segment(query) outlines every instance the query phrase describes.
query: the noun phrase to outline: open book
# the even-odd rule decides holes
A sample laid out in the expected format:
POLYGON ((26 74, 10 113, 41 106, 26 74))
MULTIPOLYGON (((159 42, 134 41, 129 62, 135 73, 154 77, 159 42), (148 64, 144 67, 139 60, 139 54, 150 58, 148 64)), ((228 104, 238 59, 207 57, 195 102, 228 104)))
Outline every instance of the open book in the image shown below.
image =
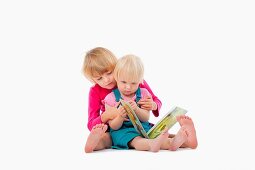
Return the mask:
POLYGON ((161 134, 161 133, 165 128, 168 129, 169 129, 177 122, 176 117, 177 116, 186 114, 187 112, 186 110, 179 107, 175 107, 172 109, 163 117, 146 133, 139 119, 129 103, 124 101, 125 100, 120 100, 121 104, 124 108, 126 110, 127 114, 135 129, 144 137, 150 139, 156 138, 157 136, 161 134))

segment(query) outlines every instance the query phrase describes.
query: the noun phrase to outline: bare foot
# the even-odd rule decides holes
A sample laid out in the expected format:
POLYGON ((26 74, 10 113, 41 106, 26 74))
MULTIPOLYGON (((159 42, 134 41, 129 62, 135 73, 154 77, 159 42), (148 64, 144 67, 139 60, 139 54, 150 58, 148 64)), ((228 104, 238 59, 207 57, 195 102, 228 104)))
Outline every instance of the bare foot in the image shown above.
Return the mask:
POLYGON ((187 141, 188 136, 186 132, 182 126, 180 129, 173 139, 169 148, 170 149, 168 150, 175 151, 183 144, 187 141))
POLYGON ((159 136, 154 139, 150 139, 149 141, 150 151, 154 152, 158 152, 159 151, 161 146, 164 141, 168 139, 168 135, 169 135, 167 131, 168 130, 164 130, 159 136))
POLYGON ((183 115, 177 117, 177 121, 178 121, 181 127, 183 127, 183 128, 187 134, 187 140, 184 144, 188 146, 190 148, 195 149, 197 146, 198 145, 197 140, 195 128, 192 120, 190 117, 183 115))
POLYGON ((95 149, 99 142, 101 138, 105 133, 107 129, 108 126, 104 124, 98 124, 94 126, 91 131, 87 139, 85 147, 85 152, 88 153, 93 152, 94 148, 95 149))

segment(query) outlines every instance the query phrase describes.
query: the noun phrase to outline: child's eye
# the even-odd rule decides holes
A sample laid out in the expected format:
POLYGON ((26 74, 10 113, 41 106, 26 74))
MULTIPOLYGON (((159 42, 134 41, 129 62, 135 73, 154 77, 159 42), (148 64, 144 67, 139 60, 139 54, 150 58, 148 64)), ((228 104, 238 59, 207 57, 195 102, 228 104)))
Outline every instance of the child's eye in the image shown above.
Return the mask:
POLYGON ((108 72, 107 71, 107 75, 113 74, 112 73, 112 71, 108 72))
POLYGON ((102 79, 102 77, 100 77, 96 79, 98 80, 98 81, 102 79))
POLYGON ((126 84, 126 81, 120 81, 124 84, 126 84))

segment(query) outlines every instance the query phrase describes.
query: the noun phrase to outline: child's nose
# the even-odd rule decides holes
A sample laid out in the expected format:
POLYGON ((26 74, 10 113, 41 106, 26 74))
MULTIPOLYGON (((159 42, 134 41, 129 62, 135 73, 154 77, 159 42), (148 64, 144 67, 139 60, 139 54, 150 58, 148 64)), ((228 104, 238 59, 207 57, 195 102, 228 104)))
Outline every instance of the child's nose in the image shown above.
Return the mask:
POLYGON ((109 82, 109 78, 108 77, 104 77, 104 81, 105 83, 109 82))
POLYGON ((128 84, 126 84, 126 89, 130 89, 130 85, 128 84))

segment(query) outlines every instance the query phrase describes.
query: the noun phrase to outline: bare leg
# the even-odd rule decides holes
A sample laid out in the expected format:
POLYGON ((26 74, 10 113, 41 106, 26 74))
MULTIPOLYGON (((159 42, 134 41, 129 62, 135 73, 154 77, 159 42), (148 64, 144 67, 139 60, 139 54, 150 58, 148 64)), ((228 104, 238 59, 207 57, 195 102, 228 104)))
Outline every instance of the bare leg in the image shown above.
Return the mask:
POLYGON ((92 152, 96 150, 100 150, 108 148, 111 146, 111 138, 109 134, 110 133, 105 133, 107 129, 107 125, 103 124, 97 124, 99 125, 95 125, 91 131, 86 142, 85 148, 85 152, 88 153, 92 152))
POLYGON ((147 151, 158 152, 162 144, 166 139, 167 141, 168 135, 168 133, 166 132, 164 132, 157 137, 158 138, 153 139, 149 139, 143 138, 139 136, 134 138, 130 143, 130 146, 135 148, 137 150, 143 151, 147 151))
POLYGON ((187 135, 183 127, 180 128, 180 129, 173 139, 171 144, 169 148, 169 150, 174 151, 175 151, 182 145, 187 141, 187 135))
MULTIPOLYGON (((169 142, 168 143, 170 142, 171 143, 173 138, 175 137, 175 134, 169 134, 168 139, 169 137, 169 142)), ((189 146, 185 143, 184 143, 179 147, 182 148, 188 148, 189 146)), ((168 146, 170 144, 168 144, 166 145, 168 146)), ((168 148, 170 147, 166 147, 168 148)), ((163 147, 162 149, 164 149, 163 147)))
POLYGON ((187 141, 183 144, 186 146, 190 148, 195 149, 197 146, 198 145, 197 140, 196 133, 193 121, 192 120, 190 117, 183 115, 177 117, 177 120, 182 128, 184 128, 184 129, 187 134, 187 141))
POLYGON ((184 128, 181 127, 177 134, 176 135, 175 134, 173 138, 169 138, 162 144, 161 149, 169 150, 174 151, 176 151, 179 147, 183 145, 186 140, 187 142, 187 135, 184 129, 184 128))

